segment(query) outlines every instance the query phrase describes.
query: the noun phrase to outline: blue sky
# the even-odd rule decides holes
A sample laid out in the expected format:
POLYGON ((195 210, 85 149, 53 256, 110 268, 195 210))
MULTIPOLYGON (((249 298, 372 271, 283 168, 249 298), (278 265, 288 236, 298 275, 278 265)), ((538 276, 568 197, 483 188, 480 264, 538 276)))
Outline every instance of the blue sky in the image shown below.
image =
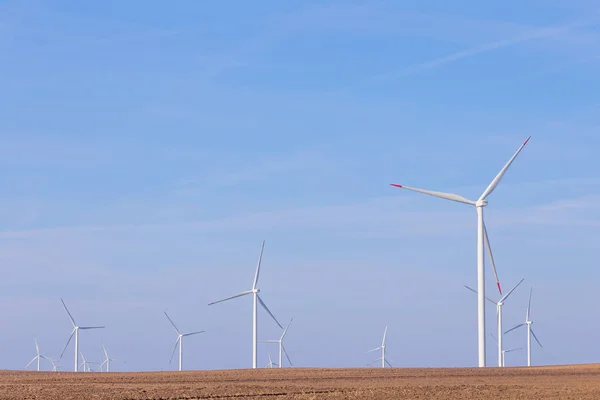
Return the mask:
MULTIPOLYGON (((267 239, 260 285, 264 299, 282 323, 294 316, 286 347, 297 366, 363 367, 374 357, 364 352, 378 345, 387 324, 389 358, 397 366, 472 366, 476 364, 476 298, 462 287, 475 284, 475 211, 468 207, 389 187, 392 182, 477 197, 526 137, 533 137, 490 199, 485 215, 503 287, 527 278, 505 306, 505 326, 523 321, 529 287, 534 286, 532 317, 544 349, 533 348, 535 364, 594 362, 600 313, 597 306, 597 244, 600 237, 600 185, 598 153, 600 142, 600 9, 591 1, 473 2, 310 1, 208 2, 106 1, 94 4, 59 1, 0 1, 0 163, 2 190, 0 201, 0 326, 1 368, 22 368, 34 355, 34 336, 45 354, 57 357, 72 329, 59 297, 63 297, 80 325, 106 324, 106 331, 82 333, 82 348, 88 359, 101 359, 101 340, 115 358, 128 362, 114 365, 114 370, 156 370, 176 368, 168 362, 176 336, 162 312, 165 308, 182 330, 204 329, 208 333, 185 341, 185 369, 242 368, 251 366, 251 300, 245 298, 207 308, 207 303, 251 287, 261 241, 267 239)), ((259 339, 277 339, 280 329, 261 312, 259 339)), ((507 347, 525 346, 525 331, 507 334, 507 347)), ((525 363, 525 352, 507 354, 508 366, 525 363)), ((496 364, 494 342, 488 341, 488 364, 496 364)), ((488 329, 494 330, 494 308, 487 307, 488 329)), ((261 345, 259 365, 267 364, 267 348, 261 345)), ((62 363, 71 366, 71 348, 62 363)), ((488 272, 487 288, 495 286, 488 272)))

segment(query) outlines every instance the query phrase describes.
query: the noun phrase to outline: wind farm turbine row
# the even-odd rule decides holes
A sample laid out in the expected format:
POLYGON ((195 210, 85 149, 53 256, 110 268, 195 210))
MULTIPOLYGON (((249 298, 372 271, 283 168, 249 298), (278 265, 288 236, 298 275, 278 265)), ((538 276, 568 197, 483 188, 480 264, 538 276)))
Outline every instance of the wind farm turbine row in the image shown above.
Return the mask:
MULTIPOLYGON (((525 321, 505 332, 503 330, 503 306, 512 293, 523 283, 523 278, 505 294, 503 294, 484 217, 483 208, 488 205, 488 198, 497 187, 511 165, 531 138, 527 138, 485 189, 477 200, 471 200, 460 195, 410 187, 398 184, 390 184, 393 186, 476 207, 477 217, 477 288, 465 287, 477 295, 477 319, 478 367, 486 367, 486 342, 485 301, 493 303, 496 307, 498 367, 504 366, 505 353, 519 350, 515 349, 505 350, 503 346, 503 335, 523 326, 527 326, 527 365, 531 366, 531 335, 540 346, 542 346, 531 326, 533 322, 530 317, 532 291, 530 291, 525 321), (487 250, 496 285, 501 296, 499 300, 494 300, 485 294, 485 254, 487 250)), ((274 363, 269 356, 269 367, 282 367, 285 357, 288 363, 292 363, 283 342, 293 319, 292 318, 284 328, 260 296, 259 281, 265 244, 263 240, 251 288, 208 304, 210 306, 244 296, 252 296, 252 368, 257 368, 258 356, 258 304, 265 311, 282 331, 280 339, 263 341, 263 343, 279 344, 278 363, 274 363)), ((79 326, 76 322, 63 300, 61 299, 64 308, 68 315, 73 327, 71 334, 61 354, 61 360, 70 342, 74 339, 74 371, 90 371, 92 362, 85 359, 79 348, 80 331, 103 329, 105 326, 79 326), (80 355, 83 362, 79 362, 80 355)), ((198 335, 206 331, 181 332, 165 310, 164 314, 177 333, 177 338, 171 355, 170 364, 178 349, 178 371, 183 369, 183 338, 198 335)), ((381 363, 381 368, 392 367, 386 356, 386 346, 387 327, 385 327, 381 345, 371 351, 381 351, 381 357, 375 361, 381 363)), ((39 371, 41 359, 49 359, 41 354, 36 339, 36 356, 27 366, 35 362, 39 371)), ((99 367, 109 372, 111 360, 103 344, 105 359, 99 367)), ((52 361, 55 370, 59 367, 52 361)))
MULTIPOLYGON (((478 364, 480 368, 486 366, 486 341, 485 306, 486 299, 497 305, 498 341, 498 365, 503 366, 502 327, 502 304, 523 280, 510 290, 506 295, 502 296, 502 291, 495 264, 484 218, 483 207, 488 205, 488 198, 496 188, 513 162, 532 137, 528 137, 512 156, 483 192, 477 200, 472 200, 457 194, 441 192, 416 188, 394 183, 392 186, 436 197, 469 205, 476 207, 477 215, 477 290, 466 287, 477 294, 478 306, 478 326, 477 330, 478 344, 478 364), (498 290, 502 298, 496 302, 485 295, 485 263, 484 248, 487 249, 498 290)), ((525 322, 513 328, 505 333, 524 325, 528 326, 528 365, 531 364, 530 356, 531 352, 530 339, 531 333, 541 347, 541 345, 531 328, 532 322, 529 318, 530 305, 529 303, 525 322)))

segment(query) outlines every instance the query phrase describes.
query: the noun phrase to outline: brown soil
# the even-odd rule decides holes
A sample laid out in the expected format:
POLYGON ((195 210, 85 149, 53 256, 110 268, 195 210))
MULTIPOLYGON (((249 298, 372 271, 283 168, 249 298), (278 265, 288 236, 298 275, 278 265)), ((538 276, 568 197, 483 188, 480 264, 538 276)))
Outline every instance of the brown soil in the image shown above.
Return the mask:
POLYGON ((246 398, 251 399, 424 399, 525 399, 529 400, 540 399, 600 399, 600 364, 525 368, 442 369, 276 369, 142 373, 89 373, 0 371, 0 399, 222 399, 246 398))

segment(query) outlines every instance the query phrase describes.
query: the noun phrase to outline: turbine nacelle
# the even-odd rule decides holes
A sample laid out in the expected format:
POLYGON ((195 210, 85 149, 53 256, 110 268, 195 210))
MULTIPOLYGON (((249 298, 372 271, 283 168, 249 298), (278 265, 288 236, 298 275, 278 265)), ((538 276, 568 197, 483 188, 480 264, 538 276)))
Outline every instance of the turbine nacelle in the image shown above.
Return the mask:
POLYGON ((478 207, 483 207, 488 205, 488 201, 484 199, 480 199, 475 202, 475 206, 478 207))

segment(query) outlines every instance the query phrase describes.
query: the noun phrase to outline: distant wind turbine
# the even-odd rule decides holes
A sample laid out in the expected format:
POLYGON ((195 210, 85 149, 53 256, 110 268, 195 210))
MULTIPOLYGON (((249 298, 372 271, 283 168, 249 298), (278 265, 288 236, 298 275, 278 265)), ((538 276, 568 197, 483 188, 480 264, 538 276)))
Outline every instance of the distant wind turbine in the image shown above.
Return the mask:
POLYGON ((57 369, 63 368, 63 366, 59 364, 57 364, 55 360, 49 357, 46 357, 47 360, 51 363, 53 367, 52 370, 53 372, 57 372, 59 370, 57 369))
POLYGON ((101 365, 100 366, 99 371, 102 371, 104 366, 106 366, 106 372, 110 372, 110 362, 113 361, 117 361, 117 360, 110 358, 106 349, 103 343, 102 342, 103 353, 104 351, 105 358, 101 365))
POLYGON ((294 319, 292 318, 287 325, 283 331, 283 332, 279 340, 268 340, 263 342, 266 343, 278 343, 279 347, 279 362, 278 367, 282 369, 282 353, 285 353, 285 355, 291 367, 293 365, 287 352, 283 344, 283 341, 285 337, 289 327, 294 319))
POLYGON ((531 326, 533 322, 530 318, 530 312, 532 292, 533 288, 530 291, 529 300, 526 314, 526 318, 524 323, 519 324, 505 332, 505 334, 525 325, 527 326, 527 365, 531 367, 531 337, 532 335, 540 347, 543 347, 534 332, 531 326))
POLYGON ((65 303, 61 297, 61 301, 71 321, 74 328, 61 354, 60 359, 62 359, 63 355, 73 336, 75 336, 74 365, 74 372, 78 372, 78 366, 79 344, 79 330, 101 329, 106 327, 102 326, 97 326, 79 327, 75 322, 65 303))
MULTIPOLYGON (((270 352, 268 352, 268 356, 269 362, 266 367, 267 368, 275 368, 273 367, 277 365, 278 364, 275 364, 272 360, 270 352)), ((280 368, 280 365, 279 366, 280 368)))
POLYGON ((82 360, 83 360, 81 364, 80 363, 80 367, 83 367, 83 372, 92 372, 91 368, 90 367, 91 364, 98 364, 100 363, 96 362, 87 361, 84 356, 83 353, 80 353, 82 360))
POLYGON ((236 298, 251 294, 253 295, 253 332, 252 349, 253 355, 252 364, 252 368, 257 368, 257 303, 260 303, 261 305, 269 314, 281 329, 283 328, 276 318, 266 305, 258 294, 261 290, 257 288, 258 283, 263 252, 264 250, 265 241, 263 241, 255 275, 251 290, 244 291, 227 298, 217 301, 209 303, 208 306, 215 304, 236 298))
POLYGON ((385 357, 386 355, 386 343, 387 325, 384 330, 383 338, 381 346, 378 347, 374 349, 367 351, 369 352, 373 352, 379 350, 381 350, 381 358, 374 360, 374 362, 379 361, 381 361, 381 368, 385 368, 387 364, 389 367, 393 367, 385 357))
MULTIPOLYGON (((458 202, 476 207, 478 220, 477 237, 477 283, 478 305, 478 363, 479 367, 486 367, 486 349, 485 342, 486 338, 485 329, 485 282, 484 259, 484 245, 487 234, 483 216, 483 207, 488 205, 487 197, 493 192, 512 163, 531 138, 529 137, 519 148, 491 182, 481 195, 478 200, 474 201, 459 195, 409 187, 397 184, 390 184, 393 186, 437 197, 444 199, 458 202)), ((501 295, 502 293, 499 282, 496 275, 497 284, 501 295)))
POLYGON ((176 331, 178 335, 169 363, 171 363, 172 360, 179 343, 179 357, 178 370, 182 372, 182 346, 183 338, 189 336, 203 333, 206 331, 199 331, 188 333, 181 333, 174 323, 164 310, 164 313, 176 331))
MULTIPOLYGON (((498 366, 502 368, 503 350, 503 345, 502 314, 502 308, 506 300, 511 294, 524 280, 523 278, 506 294, 498 301, 494 301, 494 300, 486 296, 486 299, 496 305, 497 323, 497 332, 498 336, 497 340, 498 356, 498 366)), ((477 294, 477 291, 476 291, 470 287, 465 285, 467 289, 477 294)))
POLYGON ((26 368, 27 368, 35 361, 37 361, 37 371, 40 371, 40 360, 42 359, 46 359, 48 358, 40 354, 39 346, 37 340, 38 339, 34 339, 35 344, 36 348, 36 356, 27 364, 26 368))
MULTIPOLYGON (((505 367, 505 353, 521 350, 523 348, 511 348, 513 349, 502 350, 501 357, 501 367, 505 367)), ((491 337, 495 340, 497 340, 495 336, 494 335, 490 333, 490 337, 491 337)))

